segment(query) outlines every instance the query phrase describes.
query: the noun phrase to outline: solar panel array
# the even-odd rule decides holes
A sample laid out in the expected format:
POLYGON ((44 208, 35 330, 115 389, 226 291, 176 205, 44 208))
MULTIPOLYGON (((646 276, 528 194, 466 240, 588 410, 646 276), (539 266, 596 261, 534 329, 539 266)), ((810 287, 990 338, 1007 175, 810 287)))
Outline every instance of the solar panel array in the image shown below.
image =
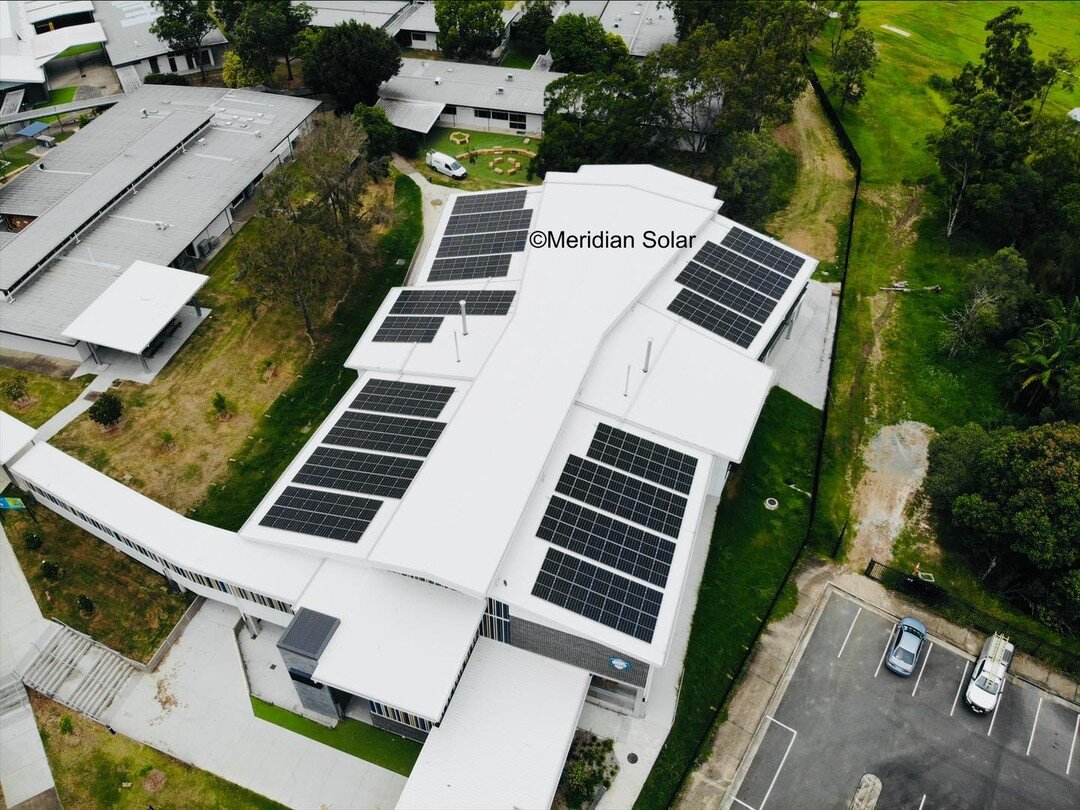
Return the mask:
POLYGON ((456 290, 434 289, 406 289, 401 291, 390 311, 395 315, 452 315, 460 312, 460 302, 464 301, 467 315, 506 315, 515 297, 515 290, 456 290))
POLYGON ((259 523, 274 528, 353 543, 357 543, 384 501, 290 486, 283 493, 259 523))
POLYGON ((523 208, 526 197, 526 190, 515 191, 464 195, 455 198, 452 214, 460 214, 481 213, 502 210, 511 210, 523 208))
POLYGON ((503 277, 507 276, 511 258, 511 254, 494 254, 488 255, 435 260, 428 275, 428 281, 434 282, 441 281, 475 279, 480 278, 503 277))
POLYGON ((442 318, 411 316, 386 316, 371 340, 375 342, 406 343, 429 343, 433 341, 442 322, 442 318))
POLYGON ((260 520, 260 525, 347 542, 358 542, 384 501, 362 495, 390 498, 401 498, 446 426, 444 422, 436 421, 454 391, 454 387, 371 378, 294 477, 293 483, 308 486, 288 486, 260 520), (329 492, 308 487, 322 487, 344 492, 329 492))
POLYGON ((649 643, 654 632, 662 598, 662 592, 550 547, 532 590, 533 595, 649 643))
POLYGON ((595 433, 587 455, 601 462, 686 494, 690 492, 697 463, 697 458, 600 422, 595 433))
POLYGON ((746 230, 733 227, 719 244, 706 242, 675 280, 685 287, 668 306, 670 311, 744 348, 750 346, 803 265, 804 258, 746 230))
POLYGON ((676 545, 671 541, 557 496, 553 496, 537 532, 537 536, 554 544, 660 587, 665 587, 676 545))
POLYGON ((523 229, 508 231, 483 233, 444 237, 441 241, 437 253, 437 258, 446 258, 522 251, 525 246, 528 230, 523 229))
POLYGON ((461 215, 457 214, 451 216, 444 232, 445 236, 461 235, 465 234, 528 228, 531 222, 532 209, 520 209, 518 210, 505 210, 486 213, 461 215))

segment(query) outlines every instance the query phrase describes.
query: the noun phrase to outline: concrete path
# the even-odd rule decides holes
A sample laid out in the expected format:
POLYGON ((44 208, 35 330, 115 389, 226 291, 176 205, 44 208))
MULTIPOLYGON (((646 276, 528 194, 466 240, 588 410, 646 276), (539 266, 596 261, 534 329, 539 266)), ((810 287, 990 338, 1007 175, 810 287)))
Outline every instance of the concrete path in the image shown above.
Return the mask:
POLYGON ((780 338, 777 346, 767 363, 777 370, 779 386, 819 409, 824 408, 832 348, 836 326, 839 284, 828 284, 811 280, 801 304, 801 309, 789 336, 780 338))
POLYGON ((87 394, 94 392, 105 392, 115 381, 115 377, 106 373, 96 376, 92 381, 80 394, 76 399, 53 416, 39 428, 35 437, 35 442, 45 442, 49 440, 91 407, 92 401, 86 398, 87 394))
POLYGON ((293 808, 394 808, 406 782, 405 777, 316 742, 253 716, 234 629, 240 617, 235 609, 207 601, 155 673, 139 675, 113 719, 112 727, 118 732, 293 808))
POLYGON ((406 285, 414 284, 419 258, 425 255, 432 241, 436 227, 447 199, 454 189, 432 183, 404 158, 394 153, 392 160, 394 167, 404 173, 419 186, 421 192, 424 233, 421 245, 417 251, 406 278, 406 285))
POLYGON ((25 692, 13 673, 15 667, 50 623, 42 616, 5 533, 0 526, 0 686, 7 686, 1 692, 13 698, 13 702, 0 706, 0 782, 7 805, 12 806, 54 789, 54 782, 32 711, 25 699, 25 692))

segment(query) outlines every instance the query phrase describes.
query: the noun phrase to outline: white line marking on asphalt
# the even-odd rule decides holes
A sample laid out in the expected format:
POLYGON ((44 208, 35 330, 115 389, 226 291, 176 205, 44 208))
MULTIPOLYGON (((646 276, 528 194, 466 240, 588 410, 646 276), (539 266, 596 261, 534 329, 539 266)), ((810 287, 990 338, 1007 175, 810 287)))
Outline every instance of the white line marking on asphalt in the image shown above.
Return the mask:
POLYGON ((771 717, 767 716, 769 720, 786 729, 791 732, 792 736, 784 755, 771 781, 768 789, 760 805, 758 810, 763 810, 779 776, 797 736, 797 732, 790 727, 783 724, 771 717))
POLYGON ((874 675, 875 679, 877 677, 887 654, 892 641, 893 634, 897 628, 898 624, 895 623, 890 631, 886 645, 874 675))
POLYGON ((734 796, 734 801, 750 810, 756 810, 752 806, 734 796))
POLYGON ((1036 730, 1038 721, 1041 711, 1041 707, 1044 699, 1040 696, 1036 714, 1025 754, 1025 756, 1029 756, 1036 730))
POLYGON ((837 659, 840 658, 844 650, 860 614, 862 609, 860 607, 855 615, 839 651, 837 655, 837 659))
POLYGON ((994 722, 996 719, 996 713, 1001 704, 1005 687, 1006 681, 1003 681, 1002 686, 993 710, 990 725, 987 734, 988 737, 992 733, 994 722))
POLYGON ((918 810, 922 810, 926 800, 926 794, 923 794, 918 810))
POLYGON ((1076 723, 1074 727, 1074 733, 1070 749, 1066 772, 1066 776, 1070 775, 1072 760, 1077 738, 1077 734, 1080 729, 1080 714, 1078 714, 1076 723))
POLYGON ((950 714, 950 718, 954 714, 958 699, 967 678, 967 671, 969 662, 965 661, 963 673, 955 695, 950 714))
POLYGON ((933 648, 933 642, 931 642, 923 659, 922 667, 921 668, 912 692, 912 697, 914 697, 921 681, 922 676, 925 671, 926 666, 930 653, 933 648))

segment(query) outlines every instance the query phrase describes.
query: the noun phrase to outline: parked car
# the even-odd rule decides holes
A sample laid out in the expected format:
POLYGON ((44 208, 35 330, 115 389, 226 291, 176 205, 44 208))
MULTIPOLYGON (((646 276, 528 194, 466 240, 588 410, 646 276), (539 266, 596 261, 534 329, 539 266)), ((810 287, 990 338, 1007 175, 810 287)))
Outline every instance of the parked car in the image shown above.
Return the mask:
POLYGON ((900 621, 887 652, 885 664, 892 671, 905 677, 911 675, 915 669, 926 638, 926 628, 923 623, 912 617, 906 617, 900 621))
POLYGON ((986 640, 971 676, 965 695, 965 702, 971 710, 978 714, 992 712, 1004 687, 1008 667, 1011 662, 1015 648, 1006 637, 996 634, 986 640))
POLYGON ((464 179, 467 175, 467 170, 455 159, 443 153, 429 150, 426 155, 426 163, 438 172, 457 180, 464 179))

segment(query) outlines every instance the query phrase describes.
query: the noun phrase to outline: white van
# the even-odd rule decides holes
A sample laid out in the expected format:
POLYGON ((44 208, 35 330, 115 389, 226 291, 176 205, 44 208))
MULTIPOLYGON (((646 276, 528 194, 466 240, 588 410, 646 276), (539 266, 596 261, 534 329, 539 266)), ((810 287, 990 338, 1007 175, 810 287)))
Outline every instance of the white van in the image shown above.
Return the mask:
POLYGON ((438 172, 457 180, 464 179, 467 175, 467 170, 455 159, 443 153, 429 150, 426 155, 426 163, 438 172))
POLYGON ((975 713, 983 714, 993 711, 1005 684, 1007 670, 1014 653, 1014 647, 1004 635, 996 634, 986 640, 971 676, 965 695, 965 702, 975 713))

